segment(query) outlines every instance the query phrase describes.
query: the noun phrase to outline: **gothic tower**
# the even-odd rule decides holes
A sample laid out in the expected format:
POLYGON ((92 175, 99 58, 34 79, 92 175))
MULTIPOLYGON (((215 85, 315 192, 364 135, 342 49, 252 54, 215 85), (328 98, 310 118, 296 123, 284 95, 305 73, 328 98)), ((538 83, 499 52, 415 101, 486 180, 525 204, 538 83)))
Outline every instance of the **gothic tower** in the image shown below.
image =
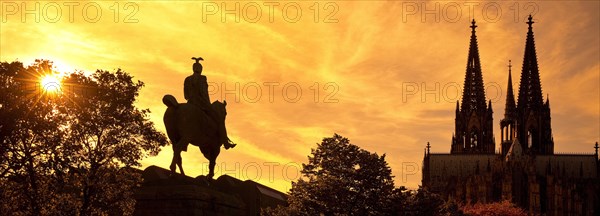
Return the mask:
POLYGON ((514 133, 517 119, 516 105, 513 92, 512 81, 512 70, 511 72, 512 66, 510 59, 508 67, 509 69, 507 88, 506 101, 504 118, 500 121, 501 133, 501 150, 502 156, 506 156, 507 153, 513 142, 514 133))
POLYGON ((495 144, 493 134, 493 122, 491 100, 486 107, 486 101, 481 68, 475 31, 475 20, 473 20, 471 25, 472 31, 469 50, 465 79, 461 104, 457 101, 455 124, 455 133, 452 139, 451 153, 465 153, 494 154, 495 144))
POLYGON ((517 137, 527 152, 534 154, 553 154, 554 145, 552 136, 549 100, 547 99, 545 104, 543 101, 540 78, 539 73, 533 33, 532 28, 533 23, 531 14, 528 19, 528 30, 523 63, 519 90, 517 107, 518 119, 517 137))

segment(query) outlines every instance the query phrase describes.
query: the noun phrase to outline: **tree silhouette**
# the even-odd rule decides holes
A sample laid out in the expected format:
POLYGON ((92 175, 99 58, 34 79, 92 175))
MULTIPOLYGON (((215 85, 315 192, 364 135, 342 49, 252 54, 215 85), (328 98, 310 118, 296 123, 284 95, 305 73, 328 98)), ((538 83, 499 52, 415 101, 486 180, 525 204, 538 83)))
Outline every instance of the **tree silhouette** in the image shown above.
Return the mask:
POLYGON ((281 208, 264 211, 267 214, 280 215, 380 215, 391 209, 391 197, 394 187, 390 168, 385 160, 385 155, 379 156, 362 149, 350 143, 348 139, 336 134, 332 137, 323 139, 316 149, 312 149, 308 164, 303 164, 302 178, 292 184, 287 208, 281 208))
POLYGON ((1 106, 0 111, 0 134, 2 138, 1 146, 2 152, 0 167, 0 177, 7 181, 2 181, 3 207, 13 208, 9 212, 32 214, 39 214, 47 210, 42 203, 54 195, 42 191, 47 191, 49 186, 47 177, 52 171, 50 162, 41 158, 50 158, 52 149, 56 149, 63 131, 57 130, 60 117, 51 111, 57 106, 41 98, 32 97, 32 93, 36 91, 35 86, 27 82, 34 79, 34 75, 48 67, 49 62, 40 62, 32 67, 24 68, 21 63, 16 62, 10 63, 0 63, 1 92, 0 101, 1 106))
POLYGON ((430 192, 426 190, 421 187, 415 191, 407 191, 403 192, 404 194, 403 199, 400 199, 399 202, 395 203, 395 211, 400 215, 414 216, 429 215, 433 216, 442 215, 450 216, 457 215, 463 215, 459 205, 453 202, 446 202, 443 198, 436 194, 430 192))
POLYGON ((323 139, 316 149, 312 149, 308 164, 303 164, 302 177, 292 184, 288 199, 289 206, 263 209, 263 214, 268 215, 463 215, 458 205, 451 202, 446 202, 439 196, 422 189, 410 191, 403 186, 394 188, 393 178, 390 168, 385 160, 385 155, 379 156, 350 143, 348 139, 336 134, 332 137, 323 139))
POLYGON ((2 150, 0 158, 0 198, 4 201, 0 205, 1 211, 28 215, 71 214, 91 215, 102 214, 132 214, 134 203, 131 190, 140 182, 140 174, 127 167, 140 166, 139 161, 146 156, 157 154, 160 147, 167 144, 166 137, 155 129, 153 124, 148 118, 149 110, 142 110, 135 107, 134 103, 143 84, 141 81, 134 82, 132 76, 120 70, 113 73, 101 70, 89 75, 79 72, 71 74, 63 80, 63 85, 59 94, 47 95, 34 84, 42 73, 49 73, 52 67, 51 62, 40 60, 25 68, 20 62, 0 63, 0 130, 2 150))

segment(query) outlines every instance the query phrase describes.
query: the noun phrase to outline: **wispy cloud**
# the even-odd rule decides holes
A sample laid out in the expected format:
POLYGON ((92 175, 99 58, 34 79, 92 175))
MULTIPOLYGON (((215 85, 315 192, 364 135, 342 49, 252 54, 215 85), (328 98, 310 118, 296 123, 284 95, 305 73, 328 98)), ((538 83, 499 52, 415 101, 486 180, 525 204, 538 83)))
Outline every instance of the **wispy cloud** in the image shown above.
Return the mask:
MULTIPOLYGON (((240 146, 223 152, 218 160, 228 165, 239 163, 242 171, 247 164, 258 163, 265 173, 264 163, 277 162, 281 164, 307 162, 306 157, 323 137, 339 133, 364 148, 380 154, 385 153, 396 177, 397 184, 415 187, 420 183, 420 174, 411 173, 402 181, 405 163, 421 164, 424 145, 429 141, 436 152, 449 151, 454 119, 455 104, 461 90, 449 88, 463 85, 470 32, 470 19, 466 5, 457 2, 463 12, 455 23, 446 20, 448 15, 440 10, 453 3, 432 1, 412 2, 334 1, 326 8, 326 2, 296 2, 302 9, 302 18, 296 23, 285 21, 284 16, 293 17, 294 13, 282 13, 283 3, 275 7, 272 23, 263 1, 255 2, 263 8, 260 22, 250 23, 242 17, 237 24, 235 15, 225 15, 226 22, 222 22, 220 13, 207 15, 202 6, 212 2, 194 1, 151 1, 135 2, 139 10, 132 16, 138 23, 124 23, 125 16, 132 14, 121 1, 118 23, 109 7, 115 2, 98 2, 104 13, 97 23, 86 22, 77 12, 72 23, 66 17, 57 23, 22 21, 19 15, 9 15, 6 22, 0 23, 0 61, 20 60, 29 63, 38 58, 46 58, 74 68, 86 70, 122 68, 146 83, 137 106, 152 109, 151 118, 162 131, 162 114, 166 108, 159 99, 165 94, 172 94, 183 101, 183 79, 191 73, 191 56, 204 56, 205 73, 216 86, 212 99, 228 99, 228 133, 240 146), (434 9, 437 2, 440 9, 436 15, 423 15, 423 6, 434 9), (302 89, 300 100, 290 102, 297 94, 295 88, 283 89, 288 84, 302 89), (334 23, 324 23, 333 9, 334 23), (417 5, 415 14, 409 13, 407 5, 417 5), (237 102, 234 94, 222 94, 223 87, 240 97, 237 102), (309 8, 319 3, 319 15, 309 8), (255 101, 257 85, 262 96, 255 101), (418 87, 412 94, 407 86, 418 87)), ((551 103, 553 132, 557 151, 572 151, 591 152, 592 143, 600 139, 599 28, 599 2, 538 2, 534 29, 544 97, 549 94, 551 103)), ((527 28, 523 21, 528 14, 525 2, 499 2, 502 17, 494 22, 486 21, 482 9, 488 2, 480 2, 476 8, 477 34, 485 82, 492 86, 487 93, 488 99, 494 96, 494 120, 498 123, 503 116, 508 59, 512 59, 514 85, 517 90, 527 28), (520 8, 517 14, 509 7, 516 4, 520 8)), ((207 162, 196 148, 184 153, 184 166, 190 175, 203 175, 202 163, 207 162)), ((289 189, 289 183, 280 170, 271 182, 264 173, 257 181, 281 190, 289 189)), ((167 146, 158 156, 146 159, 142 164, 167 167, 171 159, 171 149, 167 146)), ((233 9, 235 2, 215 2, 220 10, 223 3, 233 9)), ((240 178, 252 178, 257 171, 249 171, 240 178)), ((241 9, 251 2, 240 2, 241 9)), ((495 124, 496 135, 500 128, 495 124)))

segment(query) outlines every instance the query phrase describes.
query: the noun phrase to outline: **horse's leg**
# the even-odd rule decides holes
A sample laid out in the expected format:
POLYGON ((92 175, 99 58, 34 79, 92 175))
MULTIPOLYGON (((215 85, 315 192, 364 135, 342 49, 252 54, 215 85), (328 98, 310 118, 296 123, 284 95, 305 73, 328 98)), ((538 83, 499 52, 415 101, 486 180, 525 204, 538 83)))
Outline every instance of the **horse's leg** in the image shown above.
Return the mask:
POLYGON ((214 168, 216 164, 216 160, 209 160, 209 174, 206 176, 210 179, 212 179, 214 176, 214 168))
POLYGON ((218 156, 220 152, 220 145, 218 145, 210 150, 213 150, 209 153, 209 157, 207 158, 209 161, 209 172, 208 176, 211 180, 213 178, 214 174, 214 170, 216 163, 216 159, 218 156))
POLYGON ((177 156, 177 164, 182 175, 185 175, 184 171, 182 167, 182 158, 180 153, 182 152, 180 150, 179 153, 177 156))
POLYGON ((171 145, 173 146, 173 155, 172 162, 170 166, 171 173, 173 176, 176 172, 176 156, 179 155, 180 155, 177 151, 175 145, 171 145))
POLYGON ((182 160, 181 153, 184 147, 188 143, 187 139, 181 138, 180 140, 173 144, 173 151, 174 153, 171 165, 170 164, 170 168, 172 172, 172 174, 175 174, 176 172, 176 166, 178 166, 182 175, 185 175, 182 166, 182 160))
MULTIPOLYGON (((175 156, 175 162, 179 168, 181 174, 184 175, 185 175, 184 171, 182 167, 182 160, 181 153, 182 151, 189 142, 189 139, 186 139, 185 137, 181 139, 180 139, 178 143, 177 142, 178 148, 178 150, 176 155, 175 156)), ((174 167, 173 169, 175 169, 174 167)))

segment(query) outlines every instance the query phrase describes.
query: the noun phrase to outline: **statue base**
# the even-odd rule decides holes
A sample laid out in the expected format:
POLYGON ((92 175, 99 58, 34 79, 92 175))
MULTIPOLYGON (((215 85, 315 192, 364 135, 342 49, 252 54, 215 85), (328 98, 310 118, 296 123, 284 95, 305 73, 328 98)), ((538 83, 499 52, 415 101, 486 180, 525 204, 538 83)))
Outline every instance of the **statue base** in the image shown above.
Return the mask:
POLYGON ((244 181, 225 175, 221 176, 216 180, 210 179, 204 176, 199 176, 195 178, 178 174, 171 176, 169 170, 154 166, 150 166, 144 170, 142 175, 144 179, 142 186, 135 192, 136 203, 134 215, 256 215, 260 214, 260 209, 268 207, 274 207, 278 205, 287 205, 287 196, 283 193, 250 180, 244 181))

